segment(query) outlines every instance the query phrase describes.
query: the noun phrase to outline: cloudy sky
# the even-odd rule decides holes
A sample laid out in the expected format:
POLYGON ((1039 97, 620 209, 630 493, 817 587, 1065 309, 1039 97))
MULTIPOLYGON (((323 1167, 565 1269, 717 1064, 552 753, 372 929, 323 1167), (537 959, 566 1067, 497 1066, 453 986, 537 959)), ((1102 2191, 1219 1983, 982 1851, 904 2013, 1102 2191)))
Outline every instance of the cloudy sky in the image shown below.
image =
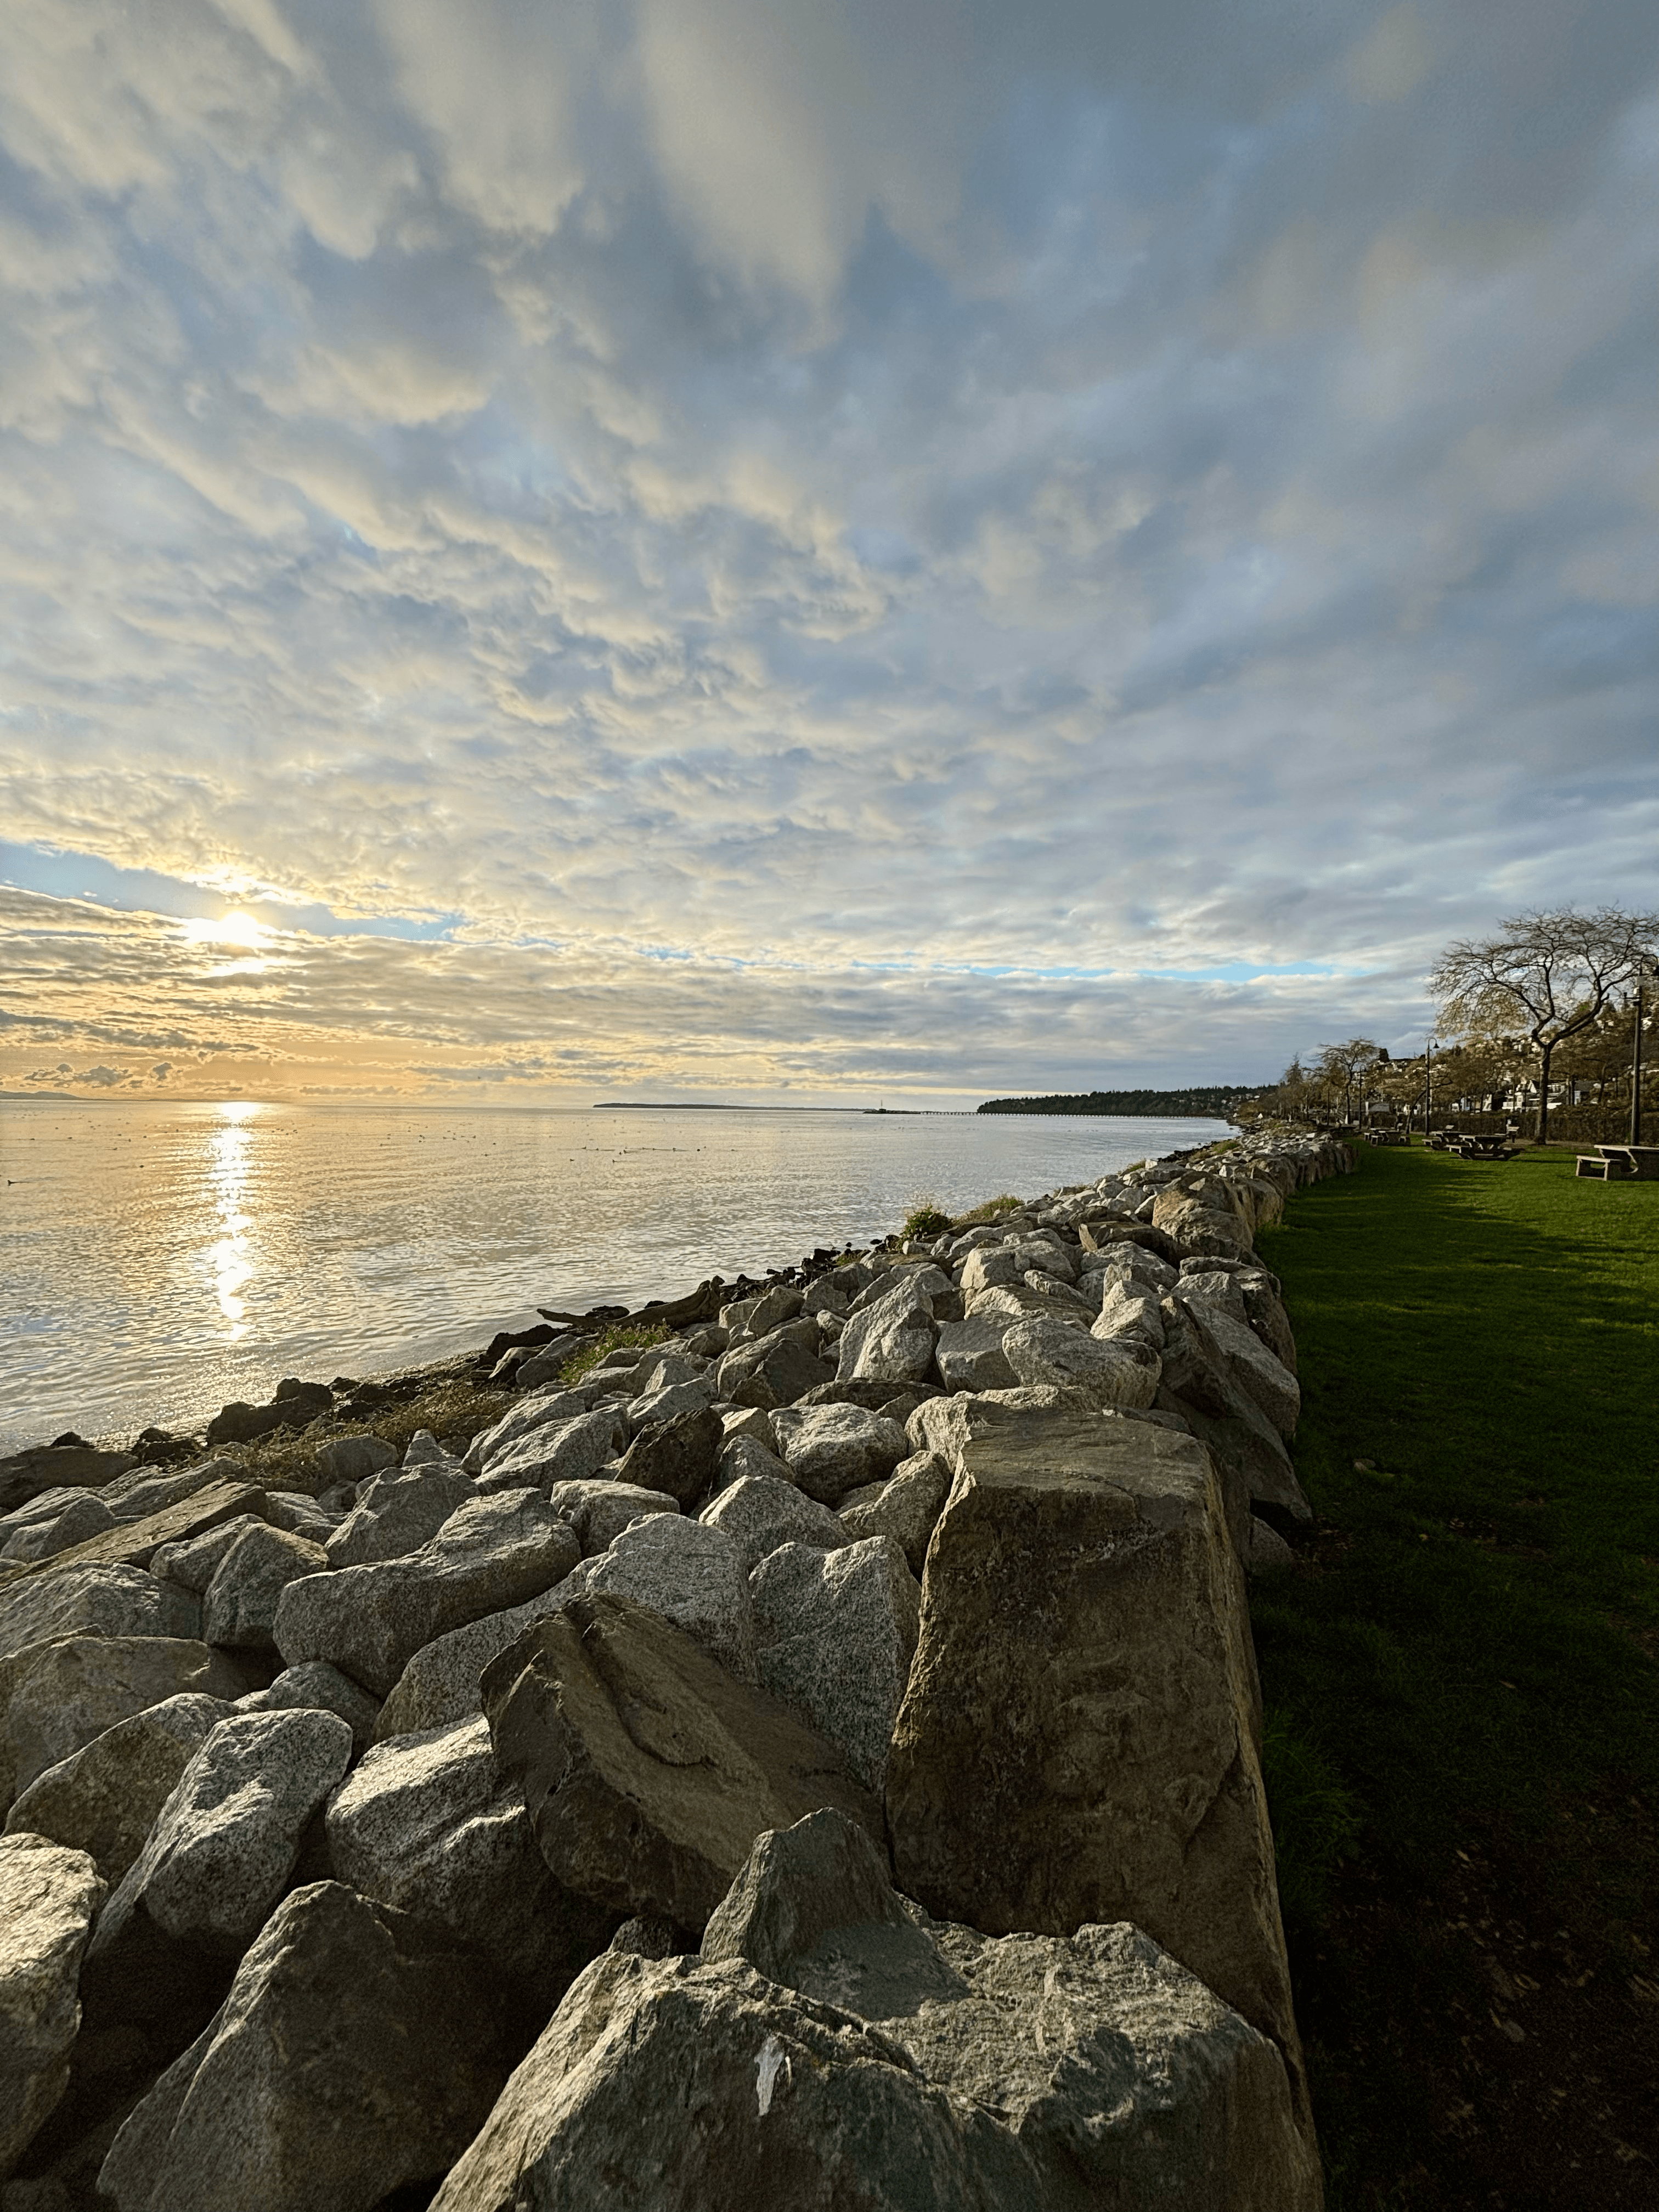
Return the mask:
POLYGON ((1654 715, 1656 40, 1645 4, 1035 0, 6 0, 0 118, 0 1084, 14 1091, 581 1100, 613 1095, 968 1101, 995 1091, 1263 1077, 1333 1036, 1421 1036, 1423 971, 1444 941, 1529 904, 1651 902, 1659 811, 1654 715))

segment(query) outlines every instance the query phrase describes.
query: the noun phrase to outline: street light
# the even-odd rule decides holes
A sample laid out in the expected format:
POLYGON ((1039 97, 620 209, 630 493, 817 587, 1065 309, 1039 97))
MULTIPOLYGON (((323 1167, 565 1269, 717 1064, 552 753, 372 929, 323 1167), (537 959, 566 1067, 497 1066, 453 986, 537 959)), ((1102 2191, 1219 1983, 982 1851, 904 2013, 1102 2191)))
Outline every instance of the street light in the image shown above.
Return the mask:
MULTIPOLYGON (((1631 1106, 1629 1142, 1633 1147, 1641 1145, 1641 1100, 1643 997, 1644 966, 1639 963, 1636 970, 1636 986, 1632 1102, 1631 1106)), ((1659 975, 1659 962, 1647 963, 1656 975, 1659 975)))

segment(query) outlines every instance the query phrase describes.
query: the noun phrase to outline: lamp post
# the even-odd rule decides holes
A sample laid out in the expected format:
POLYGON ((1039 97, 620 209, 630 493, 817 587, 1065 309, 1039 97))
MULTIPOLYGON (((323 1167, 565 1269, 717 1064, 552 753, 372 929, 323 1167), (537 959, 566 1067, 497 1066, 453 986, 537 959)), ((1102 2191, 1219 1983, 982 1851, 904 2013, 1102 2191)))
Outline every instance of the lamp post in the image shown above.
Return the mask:
MULTIPOLYGON (((1636 984, 1632 1100, 1631 1106, 1629 1142, 1633 1147, 1641 1144, 1642 1110, 1641 1103, 1643 997, 1644 968, 1638 964, 1636 973, 1636 984)), ((1656 973, 1659 973, 1659 963, 1652 963, 1656 973)))
POLYGON ((1431 1065, 1436 1040, 1431 1035, 1425 1043, 1425 1142, 1431 1132, 1431 1065))

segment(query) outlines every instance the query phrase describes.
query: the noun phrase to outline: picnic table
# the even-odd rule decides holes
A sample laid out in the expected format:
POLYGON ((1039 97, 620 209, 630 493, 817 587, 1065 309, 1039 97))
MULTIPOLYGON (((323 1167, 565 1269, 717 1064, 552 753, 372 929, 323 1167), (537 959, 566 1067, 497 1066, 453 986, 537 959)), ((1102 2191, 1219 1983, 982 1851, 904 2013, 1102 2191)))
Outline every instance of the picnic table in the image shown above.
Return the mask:
POLYGON ((1594 1155, 1578 1155, 1576 1169, 1577 1177, 1607 1181, 1640 1180, 1659 1180, 1659 1146, 1599 1144, 1594 1155))
POLYGON ((1514 1157, 1514 1150, 1506 1136, 1487 1136, 1468 1135, 1455 1140, 1455 1148, 1466 1158, 1503 1160, 1514 1157))

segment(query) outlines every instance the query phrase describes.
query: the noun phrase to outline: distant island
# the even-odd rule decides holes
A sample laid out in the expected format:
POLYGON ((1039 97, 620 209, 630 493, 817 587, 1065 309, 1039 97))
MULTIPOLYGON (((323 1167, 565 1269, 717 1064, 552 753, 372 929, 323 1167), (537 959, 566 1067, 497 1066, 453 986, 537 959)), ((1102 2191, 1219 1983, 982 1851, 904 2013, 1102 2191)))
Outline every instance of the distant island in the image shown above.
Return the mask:
POLYGON ((982 1103, 976 1109, 979 1114, 1053 1115, 1191 1116, 1227 1120, 1231 1107, 1261 1091, 1262 1085, 1211 1085, 1179 1090, 1132 1089, 998 1099, 982 1103))

